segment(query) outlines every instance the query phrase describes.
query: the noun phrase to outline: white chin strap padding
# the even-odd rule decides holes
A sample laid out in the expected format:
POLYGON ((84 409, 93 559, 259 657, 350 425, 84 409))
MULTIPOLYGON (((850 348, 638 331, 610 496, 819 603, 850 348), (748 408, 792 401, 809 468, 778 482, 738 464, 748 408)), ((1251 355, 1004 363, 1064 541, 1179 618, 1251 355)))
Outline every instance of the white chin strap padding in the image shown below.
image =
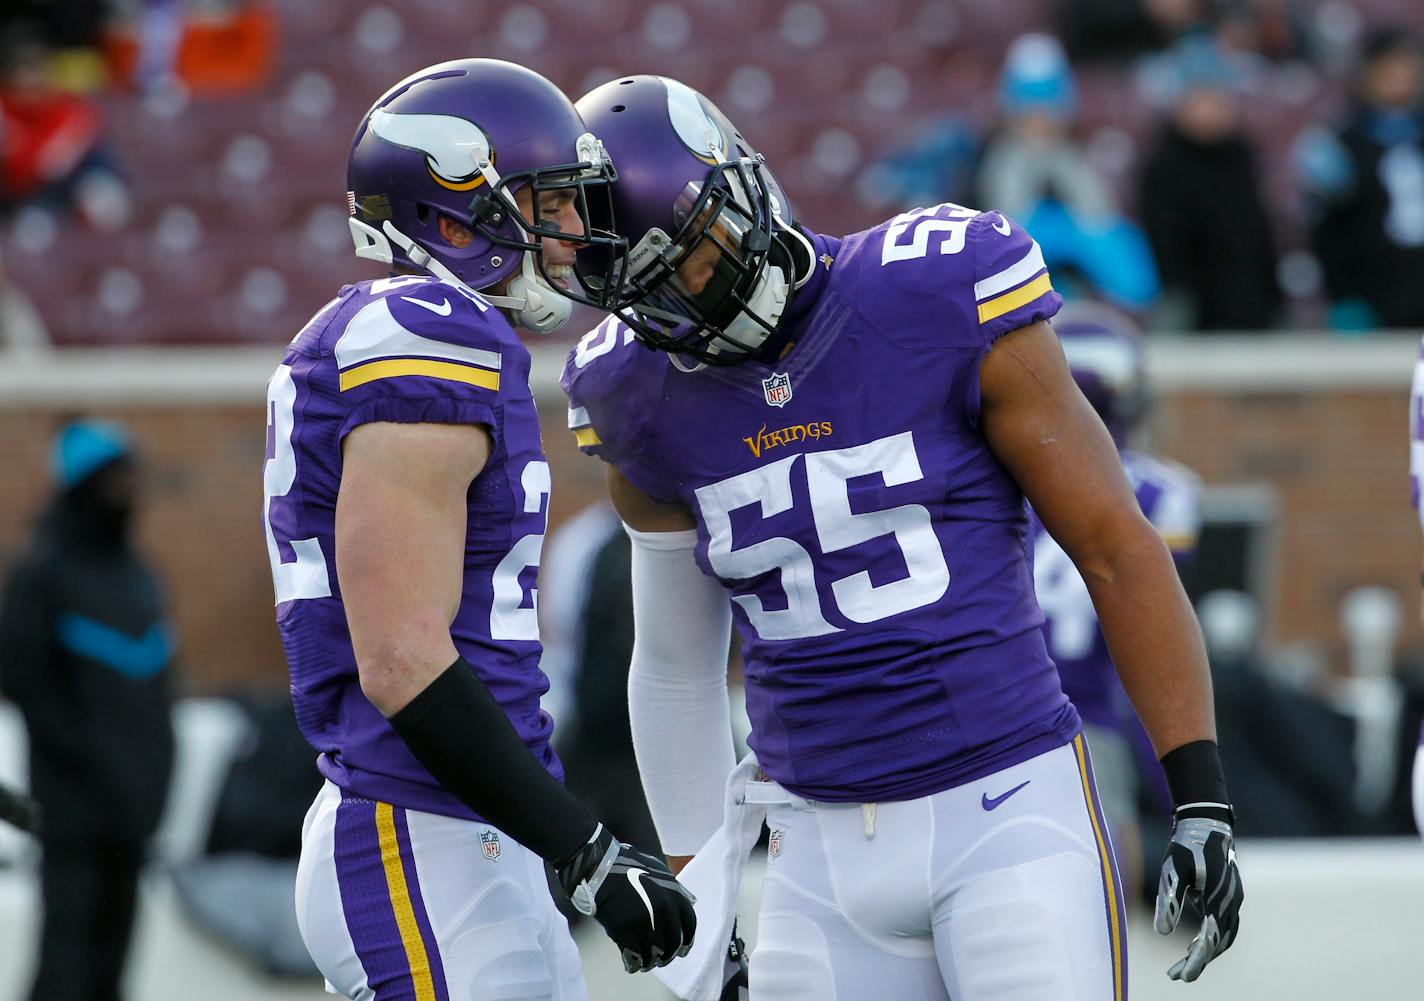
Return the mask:
POLYGON ((531 254, 525 253, 520 273, 510 281, 504 297, 485 297, 497 305, 505 305, 500 300, 510 303, 505 307, 514 310, 514 324, 534 334, 549 333, 563 326, 571 318, 574 302, 544 281, 534 268, 531 254))
POLYGON ((393 263, 393 250, 390 241, 384 233, 353 217, 349 217, 349 227, 355 246, 355 254, 360 258, 375 261, 389 265, 393 263))
MULTIPOLYGON (((770 328, 775 328, 784 312, 789 295, 790 283, 781 267, 769 264, 759 279, 748 302, 748 309, 741 312, 721 332, 723 338, 734 342, 742 347, 749 353, 755 353, 770 336, 770 331, 754 320, 750 314, 760 317, 770 328)), ((708 350, 716 353, 719 349, 718 344, 715 340, 708 350)))

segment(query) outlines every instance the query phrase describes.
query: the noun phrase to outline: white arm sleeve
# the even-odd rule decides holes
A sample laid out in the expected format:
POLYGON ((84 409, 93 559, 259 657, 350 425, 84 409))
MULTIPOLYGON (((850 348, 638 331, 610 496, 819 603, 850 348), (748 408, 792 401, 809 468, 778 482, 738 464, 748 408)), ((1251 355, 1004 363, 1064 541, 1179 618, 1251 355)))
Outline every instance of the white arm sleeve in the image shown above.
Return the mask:
POLYGON ((664 852, 669 855, 694 855, 721 825, 726 781, 735 764, 727 686, 727 661, 731 622, 730 600, 719 582, 703 574, 693 558, 696 532, 646 533, 627 528, 632 544, 632 576, 635 638, 629 677, 629 701, 632 737, 643 785, 664 852))

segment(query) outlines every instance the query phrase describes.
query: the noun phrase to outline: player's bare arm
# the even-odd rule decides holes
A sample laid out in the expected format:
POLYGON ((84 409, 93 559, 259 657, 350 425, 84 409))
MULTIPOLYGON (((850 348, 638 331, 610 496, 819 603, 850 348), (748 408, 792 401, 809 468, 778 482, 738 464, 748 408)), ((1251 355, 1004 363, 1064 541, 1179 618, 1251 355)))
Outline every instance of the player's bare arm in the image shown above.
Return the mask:
POLYGON ((1210 679, 1200 631, 1165 542, 1137 505, 1111 437, 1074 383, 1055 335, 1045 322, 1004 334, 989 352, 980 368, 984 431, 994 453, 1016 479, 1046 527, 1073 560, 1087 583, 1121 677, 1160 757, 1192 741, 1216 739, 1210 679))
POLYGON ((1161 758, 1176 806, 1173 831, 1159 882, 1155 926, 1164 935, 1175 929, 1186 901, 1205 917, 1185 957, 1168 971, 1171 978, 1192 981, 1235 940, 1243 897, 1234 848, 1234 821, 1217 752, 1209 670, 1200 631, 1165 542, 1140 511, 1108 433, 1074 383, 1055 335, 1047 323, 1039 322, 1004 334, 989 351, 980 369, 983 428, 992 451, 1019 484, 1046 527, 1073 560, 1087 586, 1122 681, 1161 758))
POLYGON ((487 430, 477 425, 400 424, 380 422, 357 426, 344 441, 342 478, 336 513, 337 566, 363 692, 384 715, 391 717, 439 676, 458 655, 449 633, 461 596, 466 528, 466 491, 487 460, 492 446, 487 430))

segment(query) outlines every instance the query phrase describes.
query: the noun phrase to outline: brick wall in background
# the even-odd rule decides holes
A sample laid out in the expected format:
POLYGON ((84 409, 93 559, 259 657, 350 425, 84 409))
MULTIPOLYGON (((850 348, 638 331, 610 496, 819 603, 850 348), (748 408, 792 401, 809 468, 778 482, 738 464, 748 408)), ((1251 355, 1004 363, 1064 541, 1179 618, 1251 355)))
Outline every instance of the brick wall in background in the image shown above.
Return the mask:
MULTIPOLYGON (((1390 391, 1221 395, 1192 391, 1160 397, 1152 429, 1160 451, 1195 468, 1210 484, 1270 483, 1278 490, 1281 514, 1277 544, 1277 640, 1313 640, 1338 656, 1337 603, 1346 590, 1366 583, 1394 587, 1406 602, 1404 643, 1412 648, 1424 639, 1413 611, 1421 555, 1419 535, 1407 499, 1406 392, 1390 391)), ((148 454, 148 506, 140 522, 141 541, 167 579, 181 632, 184 679, 190 691, 209 692, 247 685, 284 685, 285 669, 272 618, 272 590, 260 520, 264 424, 261 406, 214 405, 99 408, 95 413, 127 422, 148 454)), ((47 492, 45 454, 49 431, 64 410, 0 410, 0 559, 14 554, 47 492)), ((558 523, 601 494, 601 464, 578 454, 564 425, 562 402, 551 400, 545 416, 545 443, 555 476, 550 525, 558 523)))
POLYGON ((1275 544, 1276 638, 1279 642, 1307 640, 1321 644, 1337 667, 1344 653, 1338 629, 1340 598, 1354 587, 1379 584, 1395 590, 1403 600, 1402 646, 1413 649, 1424 639, 1417 615, 1421 558, 1420 530, 1409 501, 1408 386, 1397 390, 1251 393, 1231 395, 1196 392, 1176 394, 1160 401, 1152 432, 1160 451, 1194 468, 1208 484, 1267 483, 1276 489, 1280 506, 1275 544))

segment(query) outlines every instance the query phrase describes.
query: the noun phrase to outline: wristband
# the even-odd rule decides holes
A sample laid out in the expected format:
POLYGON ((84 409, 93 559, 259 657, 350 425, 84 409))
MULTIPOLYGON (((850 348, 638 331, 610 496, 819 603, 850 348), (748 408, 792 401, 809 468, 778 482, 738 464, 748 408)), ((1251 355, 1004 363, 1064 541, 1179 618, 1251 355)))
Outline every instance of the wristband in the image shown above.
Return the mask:
POLYGON ((1199 740, 1181 746, 1163 756, 1161 762, 1174 803, 1178 809, 1200 807, 1229 807, 1229 801, 1217 743, 1211 740, 1199 740))
POLYGON ((460 657, 404 707, 389 718, 389 722, 414 755, 440 785, 485 820, 547 860, 565 859, 586 843, 599 824, 578 799, 566 790, 530 753, 500 705, 469 663, 460 657))

